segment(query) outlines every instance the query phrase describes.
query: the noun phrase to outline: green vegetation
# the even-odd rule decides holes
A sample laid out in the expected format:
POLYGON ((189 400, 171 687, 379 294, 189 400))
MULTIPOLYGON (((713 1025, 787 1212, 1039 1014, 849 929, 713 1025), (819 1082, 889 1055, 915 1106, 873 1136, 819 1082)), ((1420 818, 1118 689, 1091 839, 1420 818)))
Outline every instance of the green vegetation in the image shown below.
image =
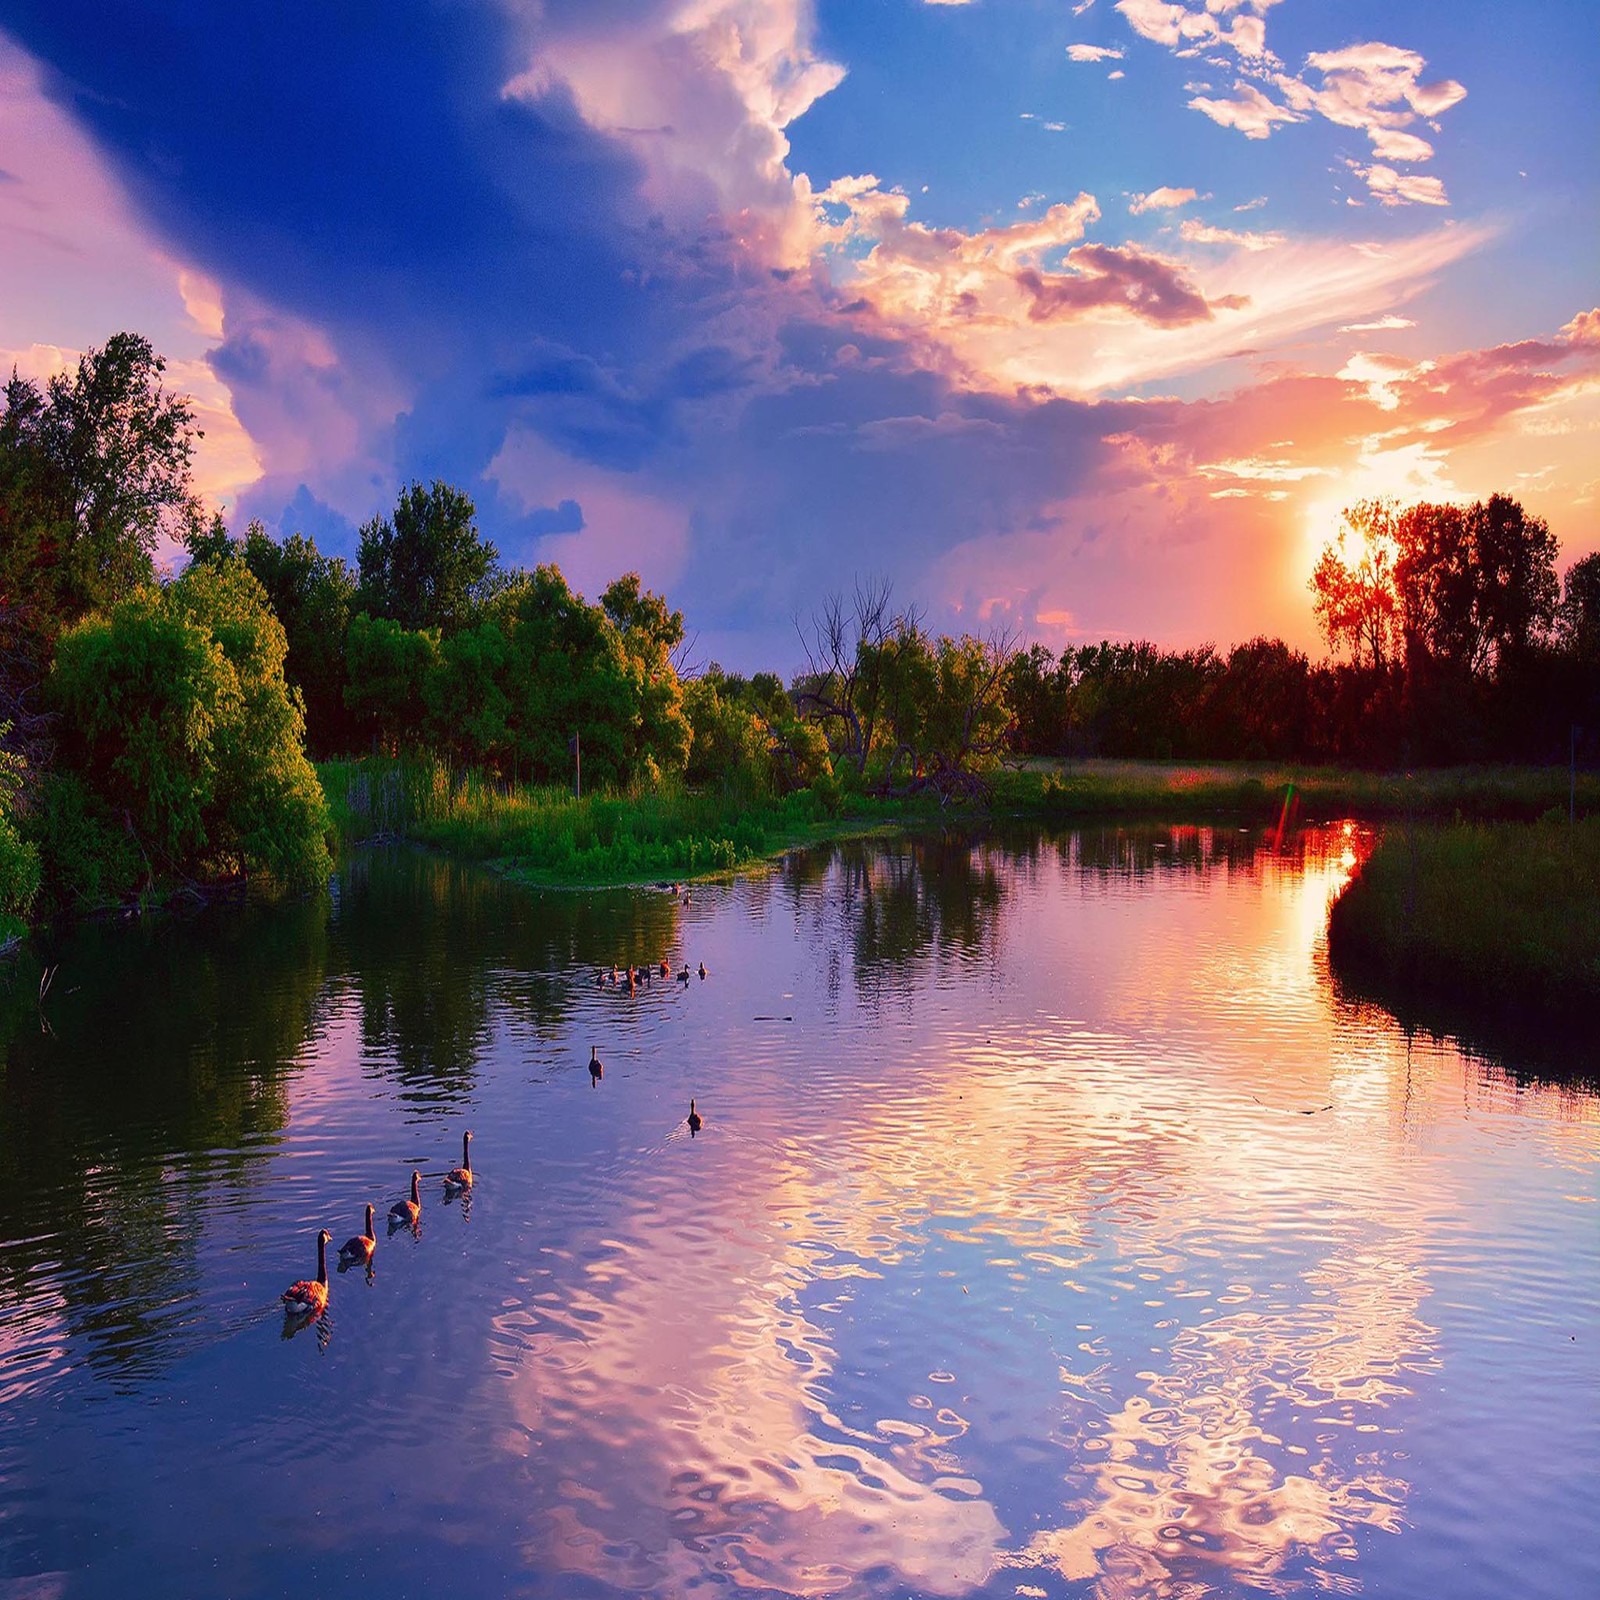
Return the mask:
POLYGON ((1554 820, 1511 826, 1462 825, 1389 831, 1334 905, 1330 920, 1330 954, 1340 966, 1469 1001, 1473 1006, 1576 1015, 1580 1006, 1600 1000, 1600 817, 1574 825, 1554 820))
POLYGON ((408 838, 469 858, 495 861, 508 876, 534 884, 597 886, 722 875, 750 866, 800 844, 851 836, 899 826, 932 815, 924 803, 856 795, 847 803, 836 787, 828 785, 757 797, 724 790, 692 793, 675 784, 574 798, 568 789, 507 784, 474 771, 453 773, 435 758, 325 762, 319 770, 336 828, 345 842, 388 837, 408 838))
MULTIPOLYGON (((1566 768, 1504 766, 1425 768, 1403 774, 1340 768, 1237 763, 1197 764, 1120 761, 1055 762, 1035 760, 995 777, 993 808, 1052 821, 1118 814, 1156 815, 1174 819, 1228 813, 1267 818, 1281 816, 1287 803, 1292 817, 1472 817, 1478 819, 1534 819, 1569 803, 1569 774, 1566 768)), ((1584 814, 1600 810, 1600 774, 1582 773, 1577 784, 1577 803, 1584 814)))

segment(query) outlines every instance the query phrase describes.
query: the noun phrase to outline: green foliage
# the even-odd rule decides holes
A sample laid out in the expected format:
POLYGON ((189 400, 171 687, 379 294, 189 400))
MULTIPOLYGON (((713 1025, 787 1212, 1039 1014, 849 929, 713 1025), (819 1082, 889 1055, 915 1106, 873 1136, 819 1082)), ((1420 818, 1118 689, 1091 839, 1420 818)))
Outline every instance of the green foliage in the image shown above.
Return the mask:
POLYGON ((14 374, 5 387, 5 410, 0 416, 0 605, 30 607, 49 636, 97 608, 117 603, 152 577, 152 553, 161 536, 181 537, 199 526, 200 508, 189 477, 196 432, 189 400, 165 393, 161 379, 166 365, 143 337, 122 332, 81 356, 73 372, 57 374, 43 388, 14 374))
POLYGON ((360 530, 358 609, 411 630, 436 629, 447 635, 471 624, 490 588, 498 557, 496 547, 479 537, 474 504, 465 493, 437 479, 429 488, 411 483, 398 498, 392 520, 375 518, 360 530))
POLYGON ((67 837, 86 838, 85 857, 105 857, 106 814, 120 820, 154 873, 199 880, 260 871, 287 887, 304 888, 324 880, 329 870, 324 799, 304 753, 302 715, 283 678, 286 641, 258 583, 240 560, 197 565, 164 591, 145 590, 67 632, 59 643, 50 690, 63 719, 62 764, 89 793, 86 804, 62 796, 56 808, 67 837))
MULTIPOLYGON (((811 789, 757 799, 734 792, 692 793, 669 783, 624 794, 587 794, 579 801, 563 788, 513 785, 475 771, 451 772, 436 760, 417 757, 403 761, 326 762, 320 772, 341 837, 354 840, 381 834, 411 837, 461 855, 501 860, 512 875, 535 882, 593 885, 693 877, 732 871, 802 842, 841 835, 840 811, 811 789)), ((903 803, 864 799, 849 809, 855 831, 870 831, 922 813, 903 803)))
POLYGON ((391 619, 357 613, 348 628, 346 648, 347 679, 343 696, 355 730, 365 739, 392 752, 417 746, 424 736, 426 708, 425 686, 439 659, 439 637, 435 630, 409 631, 391 619))
POLYGON ((45 778, 28 828, 41 856, 44 910, 53 915, 73 915, 127 902, 138 896, 142 888, 152 886, 153 872, 127 818, 121 817, 79 777, 58 770, 45 778))
MULTIPOLYGON (((19 833, 14 820, 16 803, 26 777, 25 765, 21 757, 0 747, 0 938, 9 938, 15 930, 11 925, 26 917, 38 892, 40 884, 40 861, 36 848, 19 833)), ((10 730, 8 724, 0 724, 0 739, 10 730)))

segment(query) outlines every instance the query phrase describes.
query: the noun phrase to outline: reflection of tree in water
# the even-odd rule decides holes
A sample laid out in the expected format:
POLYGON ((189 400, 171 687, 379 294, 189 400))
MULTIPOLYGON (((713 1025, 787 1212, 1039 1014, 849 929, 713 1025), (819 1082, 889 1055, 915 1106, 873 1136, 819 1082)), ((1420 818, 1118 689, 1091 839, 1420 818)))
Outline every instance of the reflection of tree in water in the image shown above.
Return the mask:
POLYGON ((997 952, 1001 910, 1012 885, 1005 862, 988 844, 963 833, 911 837, 888 845, 878 841, 854 841, 793 856, 785 863, 785 881, 798 909, 810 903, 832 927, 820 929, 822 947, 833 964, 839 944, 849 945, 857 988, 867 996, 881 996, 888 988, 907 990, 925 981, 927 966, 954 962, 968 964, 997 952), (833 887, 821 901, 804 897, 801 891, 824 881, 833 887))
POLYGON ((30 1307, 38 1284, 49 1279, 59 1314, 89 1360, 127 1371, 157 1358, 156 1326, 182 1327, 206 1195, 216 1184, 246 1184, 287 1120, 287 1078, 315 1024, 326 959, 326 902, 318 899, 282 908, 214 910, 188 921, 85 927, 49 955, 60 967, 44 1008, 48 1033, 36 1004, 38 969, 19 964, 0 999, 0 1242, 0 1298, 30 1307))
POLYGON ((573 1009, 574 983, 590 980, 598 968, 660 961, 676 941, 677 901, 660 893, 586 894, 533 890, 503 881, 484 869, 420 850, 398 849, 361 853, 343 874, 336 963, 357 977, 364 1048, 389 1060, 403 1094, 419 1099, 462 1098, 470 1094, 497 1006, 554 1037, 573 1009))
POLYGON ((1489 1075, 1502 1077, 1520 1086, 1551 1085, 1561 1094, 1591 1099, 1600 1091, 1600 1039, 1591 1016, 1532 1015, 1472 1004, 1470 998, 1430 993, 1380 971, 1366 969, 1348 958, 1329 964, 1336 1016, 1347 1029, 1358 1030, 1375 1019, 1397 1021, 1405 1032, 1455 1046, 1489 1075))

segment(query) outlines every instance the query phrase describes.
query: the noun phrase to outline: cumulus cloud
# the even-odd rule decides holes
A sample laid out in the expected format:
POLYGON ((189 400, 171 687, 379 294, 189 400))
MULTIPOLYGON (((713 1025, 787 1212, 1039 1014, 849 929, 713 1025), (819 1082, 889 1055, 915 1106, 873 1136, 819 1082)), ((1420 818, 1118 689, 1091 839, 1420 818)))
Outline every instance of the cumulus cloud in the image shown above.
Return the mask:
MULTIPOLYGON (((1374 41, 1309 54, 1301 71, 1293 74, 1266 48, 1264 15, 1273 0, 1207 0, 1203 8, 1173 0, 1120 0, 1117 7, 1137 35, 1187 56, 1229 47, 1235 52, 1239 72, 1230 95, 1218 95, 1199 83, 1188 86, 1190 108, 1257 141, 1268 138, 1276 126, 1304 121, 1313 115, 1367 135, 1376 165, 1365 170, 1374 193, 1385 205, 1448 203, 1438 180, 1390 181, 1391 163, 1417 164, 1433 158, 1434 146, 1417 126, 1437 127, 1436 119, 1466 96, 1465 86, 1450 78, 1423 82, 1427 61, 1416 51, 1374 41)), ((1208 55, 1214 65, 1227 66, 1226 56, 1208 55)))
POLYGON ((1234 4, 1210 3, 1197 9, 1171 0, 1118 0, 1116 7, 1136 33, 1146 39, 1176 50, 1182 55, 1198 55, 1209 49, 1231 48, 1243 58, 1259 60, 1270 59, 1266 48, 1263 15, 1277 0, 1237 0, 1234 4), (1225 23, 1218 18, 1232 14, 1233 21, 1225 23))
POLYGON ((1130 214, 1139 215, 1153 210, 1178 208, 1197 198, 1197 192, 1192 188, 1179 188, 1168 186, 1162 186, 1147 193, 1136 193, 1132 198, 1128 207, 1130 214))
POLYGON ((1116 310, 1166 328, 1211 319, 1217 310, 1238 310, 1248 303, 1246 296, 1226 295, 1208 301, 1174 263, 1131 247, 1084 245, 1066 253, 1063 270, 1048 274, 1029 267, 1017 273, 1017 283, 1031 299, 1027 316, 1037 323, 1094 311, 1116 310))
POLYGON ((1122 48, 1097 46, 1088 44, 1075 43, 1067 46, 1066 53, 1070 60, 1081 63, 1092 63, 1112 59, 1122 59, 1124 54, 1122 48))
POLYGON ((1414 204, 1446 206, 1449 202, 1441 179, 1431 175, 1403 174, 1386 164, 1374 163, 1364 167, 1352 161, 1351 170, 1366 183, 1373 197, 1386 207, 1414 204))
POLYGON ((1220 125, 1237 129, 1250 139, 1257 140, 1268 138, 1275 124, 1303 121, 1302 115, 1275 102, 1253 85, 1239 80, 1231 97, 1196 95, 1188 101, 1189 107, 1202 113, 1220 125))
POLYGON ((1413 131, 1418 118, 1434 119, 1466 96, 1463 85, 1448 79, 1426 84, 1420 80, 1427 63, 1417 52, 1374 41, 1335 50, 1308 55, 1305 72, 1299 77, 1280 75, 1274 80, 1288 104, 1300 110, 1313 111, 1338 125, 1363 131, 1370 139, 1375 156, 1386 161, 1419 162, 1434 155, 1433 144, 1413 131))

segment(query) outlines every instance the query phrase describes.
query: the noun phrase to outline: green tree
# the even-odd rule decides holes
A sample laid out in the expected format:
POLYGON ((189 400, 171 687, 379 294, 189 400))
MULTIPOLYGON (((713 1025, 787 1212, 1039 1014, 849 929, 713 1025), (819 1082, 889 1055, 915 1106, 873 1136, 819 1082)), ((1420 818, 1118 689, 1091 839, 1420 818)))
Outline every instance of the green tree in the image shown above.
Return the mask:
POLYGON ((283 676, 286 640, 259 584, 238 559, 195 566, 164 590, 144 589, 66 632, 59 642, 49 689, 62 715, 61 763, 89 798, 83 808, 91 826, 119 826, 136 842, 152 878, 176 877, 197 882, 260 872, 287 888, 306 888, 324 880, 330 868, 325 801, 303 748, 303 715, 283 676))
POLYGON ((1421 658, 1469 677, 1482 678, 1527 648, 1553 625, 1560 591, 1555 569, 1556 541, 1543 519, 1527 514, 1516 500, 1497 494, 1468 506, 1420 503, 1392 518, 1389 526, 1397 553, 1393 574, 1408 659, 1421 658))
POLYGON ((165 362, 142 335, 120 333, 81 356, 72 372, 54 375, 43 388, 13 372, 5 388, 5 410, 0 416, 0 605, 31 607, 41 630, 50 635, 96 609, 115 604, 153 576, 153 553, 162 537, 177 541, 197 530, 203 514, 190 477, 194 441, 201 436, 188 398, 168 394, 162 384, 165 362))
POLYGON ((479 536, 474 504, 465 493, 437 479, 428 489, 415 482, 401 492, 392 519, 375 518, 360 530, 359 579, 356 608, 413 630, 435 628, 445 635, 471 625, 492 587, 498 558, 496 547, 479 536))
POLYGON ((1600 551, 1579 560, 1567 570, 1557 621, 1560 646, 1578 662, 1588 667, 1600 667, 1600 551))
POLYGON ((436 630, 409 630, 389 618, 373 618, 362 611, 351 620, 347 635, 347 679, 343 694, 353 729, 365 739, 394 753, 423 745, 427 730, 427 683, 439 659, 440 638, 436 630))

